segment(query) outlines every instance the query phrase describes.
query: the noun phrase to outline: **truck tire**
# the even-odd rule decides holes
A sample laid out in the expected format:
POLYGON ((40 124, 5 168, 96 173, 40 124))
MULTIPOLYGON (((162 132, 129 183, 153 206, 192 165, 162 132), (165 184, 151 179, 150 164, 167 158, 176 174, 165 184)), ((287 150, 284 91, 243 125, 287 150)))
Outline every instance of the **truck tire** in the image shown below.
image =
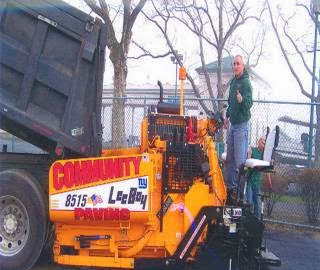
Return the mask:
POLYGON ((0 270, 28 270, 33 266, 39 257, 44 244, 46 234, 47 222, 47 205, 44 194, 39 184, 35 178, 26 171, 13 169, 0 172, 0 270))

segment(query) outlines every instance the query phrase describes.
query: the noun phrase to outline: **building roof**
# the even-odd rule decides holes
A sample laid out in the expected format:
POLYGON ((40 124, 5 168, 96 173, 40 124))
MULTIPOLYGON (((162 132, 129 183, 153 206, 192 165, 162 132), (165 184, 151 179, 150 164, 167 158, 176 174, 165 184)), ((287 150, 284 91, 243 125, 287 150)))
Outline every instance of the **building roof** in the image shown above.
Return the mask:
MULTIPOLYGON (((250 66, 245 66, 246 69, 252 79, 260 84, 266 89, 271 89, 271 88, 270 84, 257 73, 253 70, 253 68, 249 65, 250 66)), ((222 60, 222 73, 233 73, 232 67, 234 58, 233 56, 229 56, 227 57, 223 57, 222 60)), ((217 71, 218 65, 218 61, 215 61, 210 63, 205 66, 207 70, 208 73, 216 73, 217 71)), ((203 74, 203 71, 202 66, 195 69, 196 70, 198 74, 203 74)))
MULTIPOLYGON (((229 57, 223 57, 222 60, 222 72, 228 73, 229 71, 231 74, 232 70, 232 66, 233 58, 232 56, 227 56, 229 57)), ((214 61, 206 65, 205 67, 208 73, 213 73, 217 72, 218 65, 218 61, 214 61)), ((197 73, 199 73, 199 74, 203 73, 203 69, 201 65, 200 67, 196 68, 197 73)))

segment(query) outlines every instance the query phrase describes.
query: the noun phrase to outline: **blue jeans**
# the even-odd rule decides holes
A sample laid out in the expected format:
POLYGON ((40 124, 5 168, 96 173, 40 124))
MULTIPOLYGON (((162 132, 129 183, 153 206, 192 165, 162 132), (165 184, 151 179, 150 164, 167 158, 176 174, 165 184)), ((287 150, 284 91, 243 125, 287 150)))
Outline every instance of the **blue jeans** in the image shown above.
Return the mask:
MULTIPOLYGON (((228 190, 235 188, 237 188, 238 184, 238 174, 240 166, 244 164, 246 160, 247 156, 248 146, 248 121, 243 123, 230 125, 228 132, 227 141, 227 148, 226 171, 226 182, 228 190)), ((241 185, 244 183, 240 183, 241 185)))
POLYGON ((251 206, 251 211, 259 220, 261 216, 261 211, 260 194, 260 190, 259 188, 249 184, 248 183, 246 191, 246 195, 247 203, 249 203, 251 206))

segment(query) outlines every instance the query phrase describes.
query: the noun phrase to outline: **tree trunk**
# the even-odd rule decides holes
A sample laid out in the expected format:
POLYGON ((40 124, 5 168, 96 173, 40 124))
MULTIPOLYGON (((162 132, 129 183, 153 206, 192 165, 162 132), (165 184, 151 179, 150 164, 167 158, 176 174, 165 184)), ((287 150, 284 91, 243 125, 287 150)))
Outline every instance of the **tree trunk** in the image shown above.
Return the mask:
POLYGON ((127 65, 126 60, 120 57, 111 57, 110 58, 113 63, 114 69, 114 95, 115 99, 113 100, 112 115, 112 148, 120 148, 126 146, 125 122, 125 93, 126 87, 127 69, 127 65))
MULTIPOLYGON (((217 78, 217 98, 220 99, 224 98, 224 95, 222 83, 222 71, 223 73, 222 66, 222 51, 218 51, 218 61, 217 78)), ((219 102, 218 105, 218 110, 221 111, 223 107, 223 106, 222 102, 219 102)))
MULTIPOLYGON (((220 99, 224 98, 224 95, 222 83, 222 50, 218 50, 218 59, 217 78, 217 98, 220 99)), ((216 137, 218 142, 223 142, 224 140, 224 129, 220 129, 220 130, 217 135, 217 137, 216 137)), ((221 112, 223 111, 223 102, 219 101, 221 102, 218 101, 218 111, 221 112)))

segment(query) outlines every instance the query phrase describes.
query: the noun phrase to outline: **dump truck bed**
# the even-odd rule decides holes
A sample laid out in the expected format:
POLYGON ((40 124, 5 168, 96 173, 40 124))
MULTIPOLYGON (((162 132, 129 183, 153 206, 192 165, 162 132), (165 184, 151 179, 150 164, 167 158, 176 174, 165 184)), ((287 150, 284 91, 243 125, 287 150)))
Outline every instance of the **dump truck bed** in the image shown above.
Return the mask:
POLYGON ((103 28, 101 21, 97 20, 62 1, 54 0, 1 0, 0 5, 0 128, 20 138, 33 144, 50 153, 89 156, 99 155, 101 150, 101 104, 104 61, 105 35, 101 33, 103 28))

